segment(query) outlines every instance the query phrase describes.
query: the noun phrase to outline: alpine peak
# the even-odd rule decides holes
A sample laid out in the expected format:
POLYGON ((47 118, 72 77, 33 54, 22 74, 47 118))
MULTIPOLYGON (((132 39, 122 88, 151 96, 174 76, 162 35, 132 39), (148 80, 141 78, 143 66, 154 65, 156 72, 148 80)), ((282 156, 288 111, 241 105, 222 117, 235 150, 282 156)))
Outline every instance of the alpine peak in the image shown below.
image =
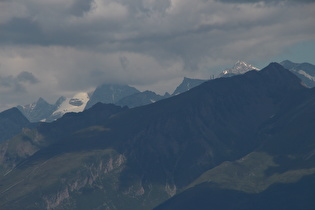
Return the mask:
POLYGON ((238 60, 234 65, 232 68, 225 69, 219 76, 219 77, 223 77, 236 75, 239 74, 243 74, 251 70, 260 70, 259 68, 255 67, 254 66, 243 61, 238 60))

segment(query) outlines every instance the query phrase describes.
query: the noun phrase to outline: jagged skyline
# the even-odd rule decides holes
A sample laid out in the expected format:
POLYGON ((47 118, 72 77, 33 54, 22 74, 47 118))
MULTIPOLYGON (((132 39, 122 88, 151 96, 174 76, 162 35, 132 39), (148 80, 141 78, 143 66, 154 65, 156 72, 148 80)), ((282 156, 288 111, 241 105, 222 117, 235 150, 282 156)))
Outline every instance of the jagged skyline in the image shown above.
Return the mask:
POLYGON ((0 106, 2 110, 18 104, 28 104, 43 96, 51 103, 61 96, 71 96, 77 92, 90 90, 103 83, 111 83, 128 84, 136 87, 140 90, 151 90, 163 95, 165 91, 172 92, 184 77, 204 79, 217 74, 238 60, 245 61, 261 69, 272 61, 279 62, 286 59, 296 62, 307 62, 314 63, 315 47, 314 11, 315 5, 314 1, 290 1, 286 0, 276 1, 265 0, 265 1, 193 0, 139 0, 128 2, 117 0, 71 0, 66 2, 53 0, 44 1, 34 0, 0 0, 0 93, 1 101, 0 106))

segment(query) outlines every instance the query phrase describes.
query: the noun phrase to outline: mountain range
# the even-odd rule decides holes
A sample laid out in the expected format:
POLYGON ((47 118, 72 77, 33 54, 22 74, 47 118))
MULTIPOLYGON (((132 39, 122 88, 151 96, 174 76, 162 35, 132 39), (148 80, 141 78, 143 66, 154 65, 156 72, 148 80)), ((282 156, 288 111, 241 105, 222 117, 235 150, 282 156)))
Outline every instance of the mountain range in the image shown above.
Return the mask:
POLYGON ((99 103, 80 113, 67 113, 62 117, 50 123, 40 123, 34 128, 23 129, 21 133, 0 144, 0 209, 75 209, 251 209, 315 209, 315 130, 315 90, 305 87, 297 76, 277 63, 272 63, 259 71, 253 70, 237 76, 219 78, 207 81, 183 93, 143 106, 131 108, 99 103))
MULTIPOLYGON (((22 106, 20 105, 16 107, 32 122, 37 122, 42 121, 47 122, 51 122, 59 118, 68 112, 80 112, 91 107, 98 102, 110 104, 110 103, 122 106, 127 106, 131 108, 146 105, 170 97, 171 95, 167 93, 163 96, 157 94, 152 91, 145 91, 141 92, 135 88, 127 85, 108 84, 104 84, 99 86, 90 94, 82 92, 77 94, 71 98, 60 97, 54 105, 48 103, 43 98, 39 98, 37 102, 22 106), (76 102, 76 105, 70 102, 76 102)), ((172 96, 185 92, 208 80, 184 78, 182 82, 175 90, 172 94, 172 96)), ((230 76, 240 74, 256 68, 251 65, 244 62, 238 61, 233 67, 233 68, 225 70, 220 76, 230 76)))
POLYGON ((21 105, 17 106, 17 107, 29 121, 34 122, 50 122, 55 120, 61 117, 66 113, 71 112, 80 112, 84 110, 89 99, 88 93, 80 92, 70 98, 62 97, 59 98, 54 105, 50 104, 43 99, 44 98, 40 98, 35 102, 31 104, 22 106, 21 105))
MULTIPOLYGON (((145 91, 141 92, 135 88, 127 85, 104 84, 96 88, 91 94, 83 92, 78 93, 71 98, 61 97, 57 100, 55 104, 50 104, 42 98, 40 98, 34 103, 22 106, 20 105, 16 107, 24 114, 24 115, 29 121, 34 122, 51 122, 61 117, 66 113, 71 112, 80 112, 90 108, 97 103, 115 104, 121 106, 127 106, 130 108, 141 106, 153 103, 160 100, 165 99, 171 96, 170 94, 166 93, 162 96, 157 94, 152 91, 145 91)), ((175 95, 187 91, 192 88, 206 81, 204 80, 184 78, 181 84, 177 88, 172 95, 175 95)))
MULTIPOLYGON (((99 86, 91 93, 87 93, 81 92, 72 97, 73 98, 60 97, 54 105, 50 104, 40 97, 37 102, 23 106, 19 105, 17 107, 29 121, 34 122, 44 121, 47 122, 51 122, 59 118, 69 112, 80 112, 91 107, 98 102, 106 103, 110 103, 131 108, 146 105, 187 91, 201 84, 208 80, 199 79, 195 79, 184 77, 182 82, 171 95, 167 93, 163 96, 157 94, 152 91, 145 91, 141 92, 135 88, 127 85, 105 84, 99 86)), ((286 60, 280 63, 281 64, 299 77, 307 87, 315 87, 315 66, 308 63, 296 63, 286 60)), ((226 69, 219 74, 218 77, 229 77, 245 73, 251 70, 255 70, 259 71, 260 70, 256 67, 243 61, 237 61, 232 68, 226 69)))

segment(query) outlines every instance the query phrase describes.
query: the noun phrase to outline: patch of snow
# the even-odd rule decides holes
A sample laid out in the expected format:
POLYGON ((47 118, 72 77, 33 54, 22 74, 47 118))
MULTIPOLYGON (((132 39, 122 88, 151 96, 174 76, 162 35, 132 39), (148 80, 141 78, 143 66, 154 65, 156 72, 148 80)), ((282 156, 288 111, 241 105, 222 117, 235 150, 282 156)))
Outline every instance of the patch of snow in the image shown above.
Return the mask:
POLYGON ((315 81, 315 77, 312 76, 308 74, 304 71, 302 70, 301 70, 296 71, 300 74, 313 81, 315 81))
POLYGON ((88 93, 84 92, 80 92, 72 97, 73 98, 65 98, 65 99, 59 106, 55 112, 53 112, 52 116, 63 115, 68 112, 82 112, 84 109, 89 99, 88 93))

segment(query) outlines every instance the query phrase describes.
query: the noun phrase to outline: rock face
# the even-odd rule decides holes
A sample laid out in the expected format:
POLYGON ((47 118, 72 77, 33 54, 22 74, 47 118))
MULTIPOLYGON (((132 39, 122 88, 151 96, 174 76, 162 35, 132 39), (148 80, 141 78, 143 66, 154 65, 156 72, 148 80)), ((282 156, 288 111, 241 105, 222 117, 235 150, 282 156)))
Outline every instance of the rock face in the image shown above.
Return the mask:
MULTIPOLYGON (((64 174, 64 178, 59 184, 62 186, 60 190, 42 195, 42 198, 45 204, 45 209, 54 209, 57 207, 68 206, 64 203, 71 202, 71 196, 75 195, 80 192, 81 189, 86 188, 91 188, 96 187, 101 189, 105 186, 100 185, 100 183, 97 183, 103 176, 114 175, 118 174, 123 168, 125 164, 125 156, 116 154, 113 151, 107 150, 105 151, 93 151, 85 154, 85 156, 90 158, 92 157, 98 156, 98 160, 94 162, 88 162, 87 159, 82 159, 82 157, 78 157, 81 162, 84 166, 84 169, 75 168, 71 169, 77 172, 73 175, 68 177, 64 174)), ((62 156, 58 158, 67 158, 62 156)), ((117 187, 119 185, 114 185, 117 187)))
MULTIPOLYGON (((226 204, 234 203, 234 193, 249 202, 253 192, 264 193, 281 184, 288 188, 282 192, 288 192, 289 198, 296 198, 295 187, 301 186, 299 181, 315 174, 314 136, 315 92, 301 85, 300 79, 277 63, 272 63, 260 71, 252 71, 233 77, 210 80, 184 93, 144 106, 132 109, 111 104, 97 104, 90 109, 80 113, 69 113, 52 123, 42 123, 34 130, 21 134, 12 141, 8 141, 7 149, 2 155, 4 161, 15 155, 10 167, 2 164, 0 183, 0 209, 45 209, 50 208, 71 209, 151 209, 172 197, 178 198, 180 192, 184 192, 184 199, 193 203, 190 207, 197 206, 190 190, 197 193, 200 203, 206 203, 208 208, 221 209, 206 202, 209 198, 208 193, 226 204), (26 139, 39 149, 31 156, 20 157, 15 146, 26 139), (228 191, 227 200, 222 197, 228 191), (199 191, 199 187, 206 190, 199 191)), ((263 209, 267 209, 276 201, 269 197, 263 209)), ((308 190, 314 199, 314 187, 308 190)), ((297 203, 302 205, 310 200, 301 200, 297 203)), ((265 198, 266 193, 260 195, 265 198)))

